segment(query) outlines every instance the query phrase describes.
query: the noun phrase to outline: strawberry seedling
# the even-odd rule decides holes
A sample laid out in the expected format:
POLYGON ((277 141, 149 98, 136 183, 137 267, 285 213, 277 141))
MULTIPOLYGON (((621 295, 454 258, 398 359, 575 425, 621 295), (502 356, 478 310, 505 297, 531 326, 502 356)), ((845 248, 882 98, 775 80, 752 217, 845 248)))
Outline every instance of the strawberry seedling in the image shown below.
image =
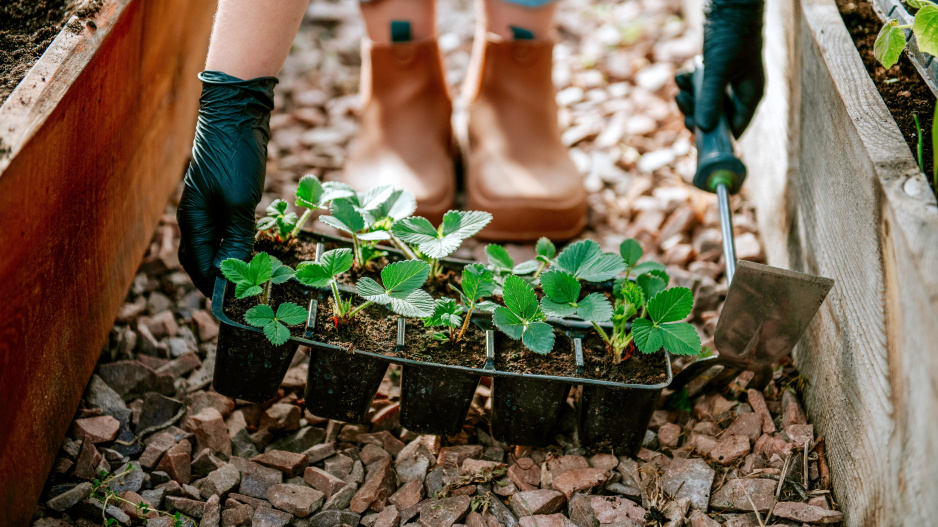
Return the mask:
POLYGON ((289 204, 285 201, 281 199, 275 199, 266 209, 267 216, 263 217, 257 221, 256 226, 258 233, 269 231, 273 231, 278 241, 282 242, 291 238, 296 227, 298 221, 296 213, 288 210, 289 204))
POLYGON ((457 340, 456 329, 461 327, 463 323, 463 319, 462 315, 463 309, 454 299, 448 298, 436 299, 433 315, 422 319, 425 327, 443 327, 448 329, 448 332, 440 332, 434 333, 433 337, 438 340, 443 341, 449 340, 454 342, 457 340))
POLYGON ((405 218, 395 223, 391 230, 393 236, 409 245, 413 248, 429 262, 432 276, 437 280, 441 275, 443 270, 439 260, 446 257, 456 251, 463 241, 475 235, 491 221, 492 217, 490 213, 478 211, 449 211, 444 216, 442 224, 438 227, 434 227, 425 217, 413 217, 405 218))
POLYGON ((514 340, 521 340, 526 348, 536 353, 543 354, 549 353, 553 348, 555 337, 552 327, 544 321, 545 317, 538 303, 537 297, 532 286, 519 277, 510 274, 505 280, 503 291, 504 305, 494 308, 493 321, 497 328, 514 340))
POLYGON ((300 179, 295 195, 295 205, 306 209, 295 225, 289 236, 293 237, 297 235, 314 210, 327 210, 330 204, 334 199, 347 198, 355 195, 355 191, 347 184, 339 182, 329 182, 321 183, 316 176, 309 174, 300 179))
POLYGON ((542 273, 555 257, 557 252, 555 244, 552 241, 545 237, 541 237, 536 244, 536 259, 539 265, 533 277, 535 279, 539 278, 542 273))
POLYGON ((495 244, 490 244, 485 247, 485 252, 488 258, 489 266, 497 276, 503 279, 507 274, 524 275, 530 274, 538 270, 539 266, 538 260, 534 259, 525 261, 515 265, 514 260, 503 246, 495 244))
POLYGON ((627 269, 626 263, 620 256, 612 253, 603 253, 599 244, 592 240, 583 240, 572 244, 565 248, 557 257, 554 267, 567 272, 576 278, 591 282, 600 282, 612 279, 627 269))
POLYGON ((307 320, 308 314, 305 308, 290 302, 286 302, 279 305, 276 312, 267 304, 261 304, 253 307, 245 313, 245 320, 249 325, 261 328, 269 341, 276 346, 284 344, 290 338, 290 332, 286 326, 300 324, 307 320))
POLYGON ((236 285, 236 297, 240 299, 263 294, 260 302, 245 313, 245 321, 250 325, 263 328, 265 335, 273 345, 282 345, 289 337, 289 331, 285 325, 295 325, 304 322, 308 314, 304 308, 289 302, 281 304, 275 312, 269 304, 272 284, 282 284, 294 276, 294 271, 288 266, 284 265, 276 258, 262 252, 256 254, 249 263, 233 258, 226 259, 221 265, 222 274, 236 285))
POLYGON ((440 340, 450 340, 456 343, 463 337, 468 327, 473 311, 482 308, 483 299, 492 295, 495 289, 494 276, 491 270, 479 264, 469 264, 463 268, 461 287, 449 286, 459 294, 463 305, 457 304, 453 299, 442 299, 437 301, 434 314, 424 319, 424 326, 429 327, 437 327, 441 326, 450 328, 448 337, 445 333, 439 333, 434 336, 440 340), (456 328, 460 328, 458 333, 454 333, 456 328), (460 316, 465 311, 465 317, 460 316))
POLYGON ((363 267, 371 257, 376 257, 375 253, 369 249, 366 255, 365 247, 373 249, 371 242, 390 239, 390 233, 385 230, 371 230, 372 224, 366 220, 366 216, 362 213, 363 207, 356 205, 351 198, 333 200, 330 208, 331 216, 323 216, 319 221, 349 234, 352 239, 353 262, 359 268, 363 267))

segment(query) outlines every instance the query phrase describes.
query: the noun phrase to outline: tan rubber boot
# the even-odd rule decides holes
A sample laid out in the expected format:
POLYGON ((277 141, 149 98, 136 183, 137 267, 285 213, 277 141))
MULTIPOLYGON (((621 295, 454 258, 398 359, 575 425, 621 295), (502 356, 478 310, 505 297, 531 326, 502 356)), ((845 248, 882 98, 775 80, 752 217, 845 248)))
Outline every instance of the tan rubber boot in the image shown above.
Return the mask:
POLYGON ((556 240, 570 239, 580 233, 586 224, 587 196, 581 177, 562 143, 557 120, 557 108, 551 74, 553 42, 531 40, 500 41, 489 38, 484 44, 484 51, 478 53, 468 75, 464 96, 468 102, 463 148, 467 162, 466 175, 467 209, 490 211, 494 220, 478 235, 482 239, 504 241, 531 241, 543 236, 556 240))
POLYGON ((362 55, 361 91, 363 102, 360 128, 346 162, 344 180, 360 192, 378 185, 391 184, 412 191, 418 202, 417 215, 425 217, 435 224, 440 222, 444 213, 452 208, 455 194, 455 179, 451 120, 452 104, 446 88, 439 50, 435 40, 385 44, 378 44, 365 40, 362 55))

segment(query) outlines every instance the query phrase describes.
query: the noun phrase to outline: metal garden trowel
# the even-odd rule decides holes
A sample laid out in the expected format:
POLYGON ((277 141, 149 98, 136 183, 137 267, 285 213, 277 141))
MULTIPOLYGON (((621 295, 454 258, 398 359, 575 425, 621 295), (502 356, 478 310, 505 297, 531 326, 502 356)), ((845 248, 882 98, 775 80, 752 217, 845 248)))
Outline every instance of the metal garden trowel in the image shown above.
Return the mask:
MULTIPOLYGON (((737 263, 729 195, 738 192, 746 178, 746 166, 735 156, 730 129, 726 117, 721 116, 718 126, 710 132, 695 129, 698 164, 694 185, 705 191, 716 193, 718 197, 724 256, 729 290, 715 333, 715 346, 720 355, 695 361, 676 375, 670 387, 676 391, 688 386, 691 395, 722 390, 743 371, 748 370, 756 374, 747 386, 761 391, 772 378, 772 364, 792 351, 834 284, 834 280, 745 261, 737 263)), ((693 77, 695 97, 699 96, 703 78, 703 64, 698 56, 693 77)))

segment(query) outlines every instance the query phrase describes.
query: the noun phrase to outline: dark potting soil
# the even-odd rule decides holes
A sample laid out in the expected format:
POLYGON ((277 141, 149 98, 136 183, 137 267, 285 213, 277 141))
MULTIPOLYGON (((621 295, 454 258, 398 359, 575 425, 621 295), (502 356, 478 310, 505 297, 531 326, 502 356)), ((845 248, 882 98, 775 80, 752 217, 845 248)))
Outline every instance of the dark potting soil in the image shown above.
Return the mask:
POLYGON ((931 130, 936 101, 935 97, 921 77, 906 54, 902 54, 898 63, 888 70, 882 67, 875 58, 873 52, 874 43, 883 24, 875 12, 870 2, 861 0, 836 0, 844 22, 853 39, 862 58, 867 70, 881 94, 886 105, 900 129, 914 157, 917 161, 918 136, 914 117, 916 113, 922 129, 924 171, 931 185, 935 185, 931 174, 935 156, 932 147, 931 130))
MULTIPOLYGON (((282 263, 295 269, 299 263, 315 261, 317 243, 322 241, 326 251, 338 248, 348 248, 351 244, 340 244, 333 240, 318 238, 315 234, 303 231, 297 237, 284 242, 279 240, 269 232, 263 232, 258 234, 254 247, 255 252, 265 252, 279 259, 282 263)), ((388 251, 388 256, 383 256, 368 262, 363 268, 354 267, 339 277, 339 283, 354 286, 361 277, 369 277, 380 282, 380 271, 389 263, 403 259, 394 248, 381 247, 382 250, 388 251)), ((446 297, 458 299, 458 295, 445 284, 450 283, 457 285, 461 282, 459 270, 444 261, 444 274, 438 279, 430 280, 423 288, 435 298, 446 297)))
MULTIPOLYGON (((277 306, 284 302, 293 302, 307 310, 311 301, 315 294, 292 284, 286 285, 280 284, 272 287, 269 305, 276 311, 277 306)), ((226 293, 223 311, 231 320, 247 325, 244 315, 249 309, 259 304, 260 296, 255 296, 242 299, 237 299, 235 295, 235 287, 229 283, 226 293)), ((301 338, 304 334, 306 325, 305 322, 295 326, 287 326, 292 336, 301 338)))
POLYGON ((89 1, 75 0, 0 0, 0 104, 2 104, 55 38, 72 15, 76 15, 82 18, 92 16, 100 7, 102 0, 89 1))
POLYGON ((611 356, 606 350, 604 341, 598 336, 590 334, 583 340, 583 348, 585 369, 583 374, 576 374, 576 364, 572 340, 557 333, 554 348, 549 354, 540 355, 527 350, 520 341, 515 341, 496 331, 496 369, 509 372, 585 378, 631 384, 659 384, 667 379, 665 353, 661 351, 651 354, 634 353, 631 357, 617 365, 613 364, 611 356))

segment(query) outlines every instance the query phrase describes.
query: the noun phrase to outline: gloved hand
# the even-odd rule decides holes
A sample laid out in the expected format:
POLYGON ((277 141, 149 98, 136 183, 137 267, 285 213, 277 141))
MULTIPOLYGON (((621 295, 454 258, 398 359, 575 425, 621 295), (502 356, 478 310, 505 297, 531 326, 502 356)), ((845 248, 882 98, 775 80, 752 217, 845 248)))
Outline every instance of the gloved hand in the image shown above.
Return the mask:
POLYGON ((748 125, 764 92, 765 79, 762 60, 763 38, 763 0, 712 0, 704 27, 703 59, 705 68, 701 98, 695 101, 692 78, 692 73, 677 74, 676 81, 680 90, 675 100, 685 117, 685 124, 692 132, 696 126, 705 131, 711 131, 717 124, 721 110, 725 113, 733 133, 738 138, 748 125))
POLYGON ((177 212, 181 235, 179 260, 203 295, 211 296, 218 267, 223 260, 229 258, 245 259, 252 251, 255 231, 255 209, 261 198, 264 186, 270 113, 273 108, 273 88, 278 82, 275 77, 263 77, 244 81, 217 71, 204 71, 198 76, 203 82, 198 121, 190 164, 185 177, 185 185, 177 212))

